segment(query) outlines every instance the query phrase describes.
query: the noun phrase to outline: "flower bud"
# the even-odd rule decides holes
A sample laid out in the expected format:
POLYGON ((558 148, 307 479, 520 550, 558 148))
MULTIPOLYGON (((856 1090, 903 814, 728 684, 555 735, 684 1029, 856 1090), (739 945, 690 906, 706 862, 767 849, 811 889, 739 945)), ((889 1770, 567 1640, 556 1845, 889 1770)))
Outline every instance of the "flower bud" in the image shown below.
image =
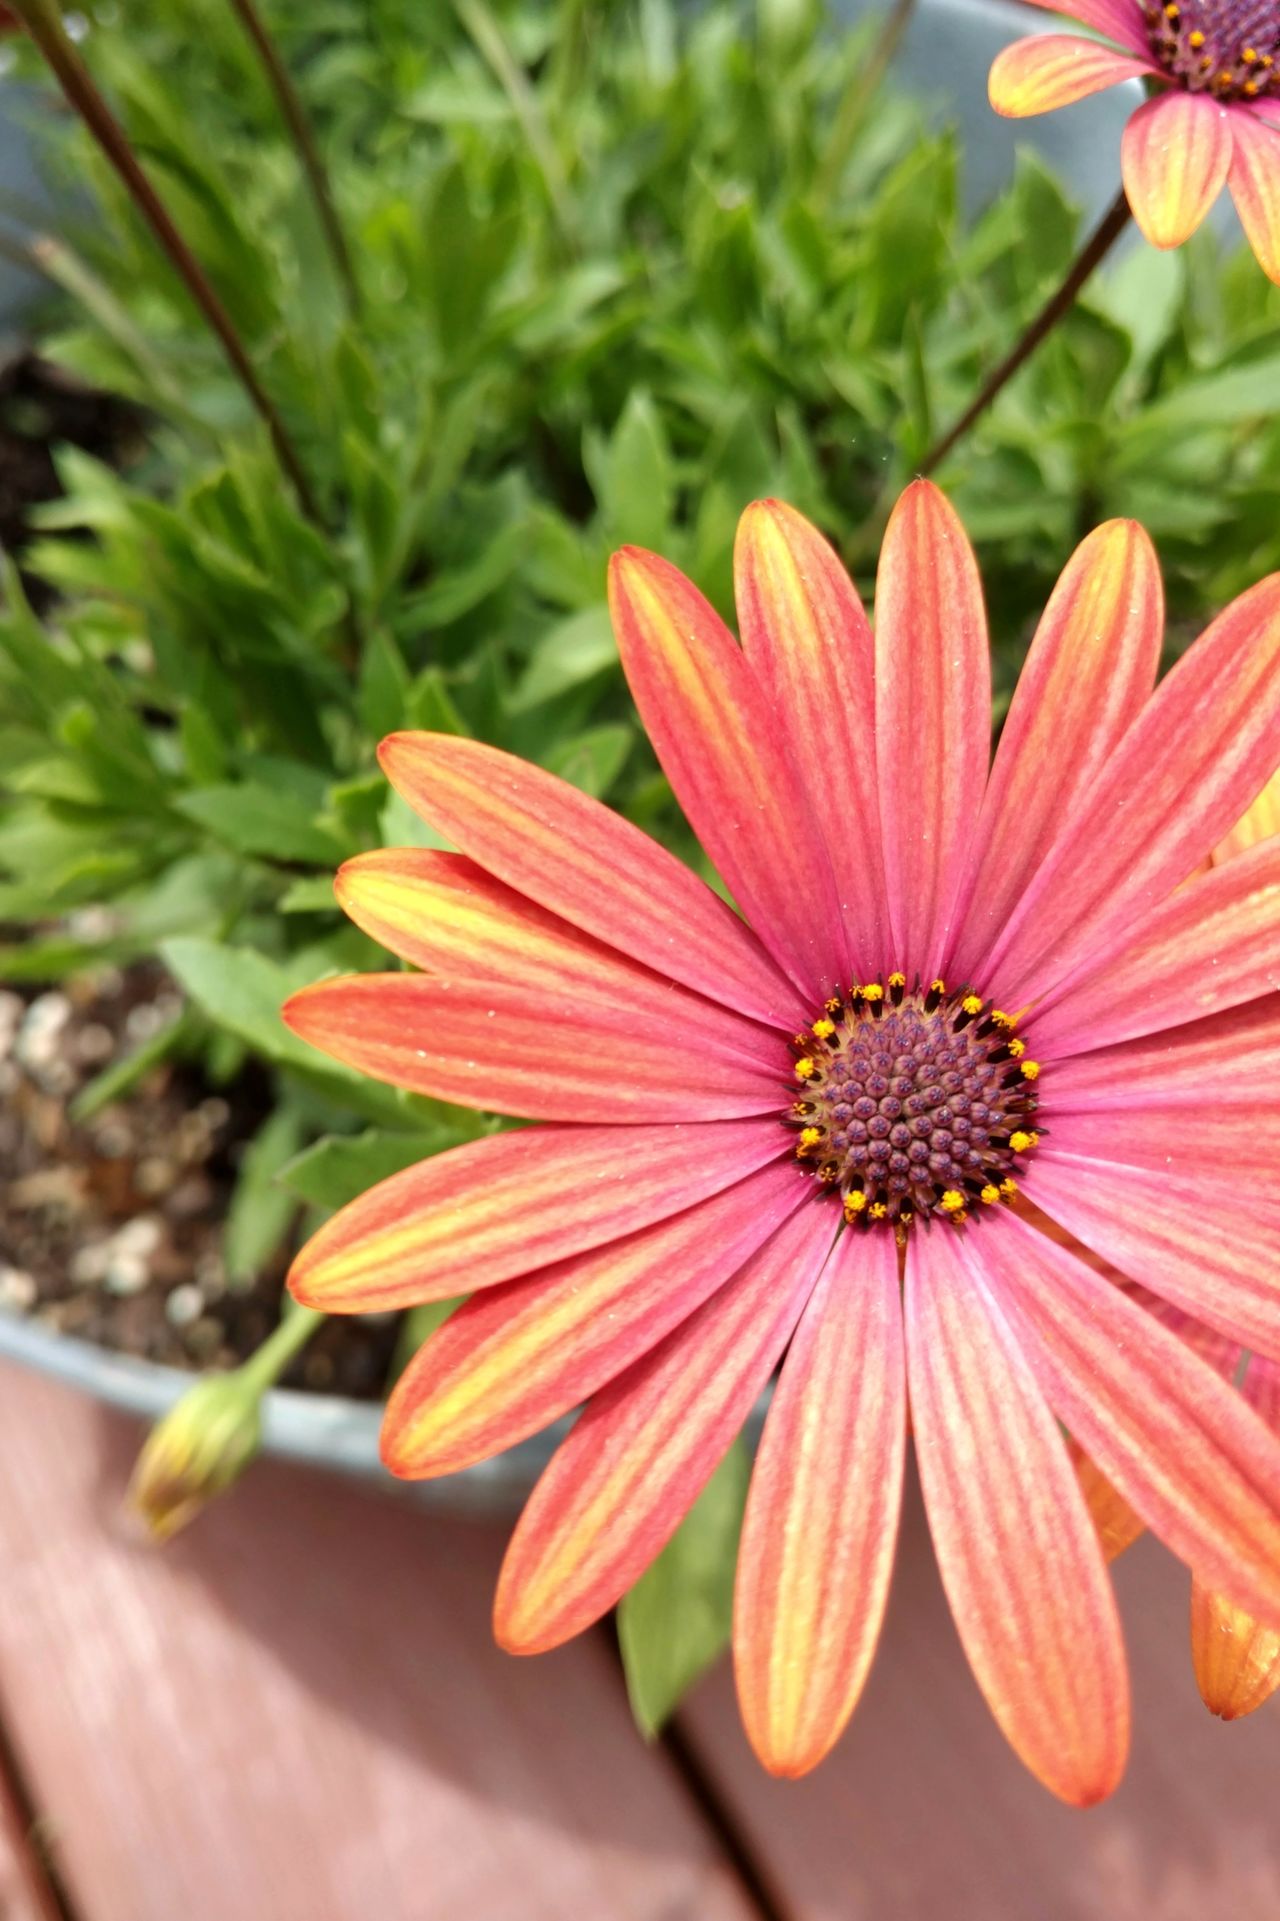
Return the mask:
POLYGON ((232 1485, 254 1458, 261 1444, 261 1385, 238 1371, 200 1379, 156 1424, 143 1447, 131 1479, 128 1501, 155 1541, 165 1541, 193 1520, 205 1503, 232 1485))

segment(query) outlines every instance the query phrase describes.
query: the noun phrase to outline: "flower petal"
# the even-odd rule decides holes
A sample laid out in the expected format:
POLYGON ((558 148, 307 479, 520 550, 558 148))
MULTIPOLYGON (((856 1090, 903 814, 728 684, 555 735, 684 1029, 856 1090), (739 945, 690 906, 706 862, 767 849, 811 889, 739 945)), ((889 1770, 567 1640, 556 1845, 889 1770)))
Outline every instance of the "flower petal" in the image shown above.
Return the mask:
POLYGON ((544 1473, 520 1518, 503 1564, 495 1605, 495 1633, 501 1645, 515 1653, 537 1653, 560 1644, 596 1620, 629 1588, 670 1538, 740 1428, 793 1331, 833 1243, 833 1209, 818 1204, 794 1214, 726 1286, 662 1343, 594 1398, 544 1473))
POLYGON ((828 850, 778 719, 735 640, 708 602, 679 571, 657 556, 629 547, 612 556, 609 580, 610 607, 626 676, 647 732, 687 820, 763 944, 815 1006, 847 983, 851 968, 828 850))
POLYGON ((1152 693, 1163 639, 1164 597, 1158 560, 1147 533, 1135 522, 1115 520, 1100 526, 1079 546, 1065 568, 1048 603, 1017 684, 982 805, 977 837, 977 874, 957 949, 945 964, 947 973, 964 982, 981 978, 983 958, 1074 809, 1152 693))
POLYGON ((738 1182, 780 1155, 788 1144, 774 1117, 683 1126, 543 1127, 508 1132, 447 1150, 382 1181, 334 1214, 299 1252, 288 1277, 295 1299, 328 1312, 371 1313, 449 1299, 510 1280, 665 1219, 738 1182))
POLYGON ((700 1033, 681 1005, 673 1002, 668 1019, 650 1005, 629 1004, 583 989, 568 994, 491 982, 441 980, 421 975, 369 974, 318 983, 291 997, 281 1013, 295 1033, 334 1057, 380 1080, 465 1106, 538 1119, 611 1123, 726 1119, 779 1110, 786 1101, 787 1059, 780 1042, 778 1065, 750 1062, 700 1033))
MULTIPOLYGON (((1050 1404, 1069 1431, 1164 1543, 1209 1581, 1261 1615, 1280 1618, 1280 1444, 1233 1389, 1160 1321, 1080 1261, 1008 1213, 982 1239, 981 1266, 1006 1304, 1050 1404)), ((978 1257, 961 1250, 976 1272, 978 1257)))
MULTIPOLYGON (((1192 1653, 1198 1686, 1207 1707, 1226 1721, 1243 1717, 1262 1705, 1280 1686, 1280 1626, 1263 1624, 1199 1580, 1193 1578, 1191 1616, 1192 1653)), ((1273 1433, 1280 1432, 1280 1365, 1255 1355, 1245 1370, 1241 1391, 1273 1433)))
POLYGON ((1149 57, 1127 55, 1082 36, 1071 34, 1029 35, 1001 51, 992 66, 988 86, 990 105, 1003 117, 1028 117, 1059 109, 1125 80, 1150 75, 1153 66, 1149 57))
POLYGON ((973 552, 957 515, 936 486, 921 480, 906 490, 893 511, 882 547, 876 593, 876 724, 877 766, 887 888, 895 945, 891 965, 928 982, 953 940, 957 911, 968 886, 970 844, 987 777, 991 718, 989 651, 981 585, 973 552))
MULTIPOLYGON (((1280 1092, 1280 998, 1273 993, 1209 1016, 1057 1061, 1043 1076, 1056 1126, 1064 1114, 1123 1108, 1131 1114, 1135 1136, 1141 1132, 1141 1108, 1189 1103, 1202 1113, 1231 1108, 1268 1109, 1280 1092)), ((1250 1130, 1242 1126, 1241 1147, 1246 1149, 1250 1130)))
POLYGON ((1232 118, 1233 151, 1229 176, 1231 194, 1250 244, 1262 268, 1271 280, 1280 284, 1280 128, 1236 112, 1232 118))
POLYGON ((783 978, 746 925, 696 875, 634 825, 557 777, 515 756, 474 741, 426 733, 402 733, 383 740, 378 757, 392 785, 414 809, 482 866, 530 899, 621 952, 688 987, 742 1011, 792 1029, 812 1013, 808 1003, 783 978))
POLYGON ((1181 246, 1200 225, 1226 183, 1233 150, 1230 109, 1206 93, 1194 94, 1178 87, 1146 102, 1131 115, 1122 138, 1121 158, 1124 186, 1135 220, 1149 243, 1164 249, 1181 246))
POLYGON ((390 1396, 383 1425, 382 1452, 385 1465, 402 1478, 426 1478, 451 1473, 514 1445, 563 1415, 648 1352, 715 1293, 814 1190, 793 1163, 779 1163, 677 1216, 476 1297, 453 1314, 412 1359, 390 1396))
POLYGON ((874 730, 874 655, 871 629, 853 583, 828 542, 802 515, 779 501, 755 502, 741 517, 735 551, 735 592, 744 654, 785 727, 815 816, 825 833, 838 887, 854 975, 872 979, 882 966, 889 945, 875 773, 874 730))
POLYGON ((834 1745, 853 1711, 869 1671, 886 1606, 900 1511, 906 1430, 906 1402, 897 1249, 889 1235, 844 1234, 836 1246, 799 1324, 770 1407, 750 1486, 739 1554, 734 1613, 734 1658, 739 1702, 751 1746, 770 1773, 795 1778, 813 1768, 834 1745))
POLYGON ((1112 1792, 1123 1772, 1130 1738, 1128 1682, 1120 1623, 1100 1544, 1061 1436, 1014 1333, 982 1273, 987 1234, 943 1232, 917 1236, 908 1249, 905 1296, 907 1351, 913 1429, 926 1510, 949 1603, 974 1674, 1003 1733, 1036 1778, 1071 1805, 1090 1805, 1112 1792))
POLYGON ((1280 1218, 1272 1226, 1236 1213, 1228 1198, 1220 1208, 1168 1176, 1094 1161, 1042 1147, 1022 1182, 1025 1195, 1076 1237, 1130 1277, 1234 1341, 1280 1356, 1280 1218))
POLYGON ((359 855, 343 864, 334 883, 338 901, 350 918, 375 940, 427 972, 457 979, 505 980, 572 992, 584 984, 626 999, 637 993, 657 1003, 682 1003, 693 1017, 702 1017, 711 1003, 634 961, 528 900, 464 856, 424 849, 382 849, 359 855))
POLYGON ((1254 846, 1187 882, 1135 924, 1124 950, 1059 994, 1050 993, 1035 1013, 1035 1048, 1040 1061, 1077 1054, 1189 1022, 1280 990, 1280 838, 1254 846))
POLYGON ((1135 920, 1183 881, 1258 795, 1280 761, 1280 575, 1271 577, 1236 600, 1172 669, 1070 817, 996 943, 988 964, 1006 1006, 1016 1007, 1096 966, 1101 955, 1123 945, 1135 920))
POLYGON ((1035 5, 1060 15, 1068 15, 1087 27, 1144 56, 1148 54, 1149 44, 1144 11, 1139 0, 1064 0, 1029 0, 1029 4, 1035 5))

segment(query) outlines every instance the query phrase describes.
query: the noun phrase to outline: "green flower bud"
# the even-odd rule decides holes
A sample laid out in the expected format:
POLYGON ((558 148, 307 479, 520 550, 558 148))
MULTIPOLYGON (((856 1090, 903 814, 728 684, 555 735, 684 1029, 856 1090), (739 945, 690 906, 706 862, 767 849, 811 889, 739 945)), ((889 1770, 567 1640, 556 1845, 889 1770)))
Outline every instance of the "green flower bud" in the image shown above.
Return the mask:
POLYGON ((143 1447, 131 1479, 128 1501, 155 1540, 165 1541, 194 1519, 205 1503, 231 1486, 256 1456, 261 1443, 261 1384, 241 1371, 200 1379, 156 1424, 143 1447))

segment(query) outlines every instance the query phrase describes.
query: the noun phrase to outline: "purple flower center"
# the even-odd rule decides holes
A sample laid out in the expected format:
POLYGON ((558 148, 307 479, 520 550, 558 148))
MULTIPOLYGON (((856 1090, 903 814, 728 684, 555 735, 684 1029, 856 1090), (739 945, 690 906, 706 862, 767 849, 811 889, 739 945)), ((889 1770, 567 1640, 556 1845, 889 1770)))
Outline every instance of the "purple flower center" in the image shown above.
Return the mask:
POLYGON ((1170 0, 1166 6, 1147 6, 1146 16, 1153 55, 1169 75, 1193 92, 1208 92, 1226 101, 1280 97, 1280 7, 1275 0, 1170 0))
POLYGON ((876 982, 852 990, 847 999, 833 999, 808 1033, 794 1037, 797 1099, 787 1121, 797 1131, 796 1156, 842 1202, 848 1222, 861 1226, 887 1225, 901 1236, 913 1220, 939 1214, 959 1223, 1015 1196, 1022 1160, 1039 1142, 1034 1126, 1039 1070, 1011 1019, 968 990, 949 995, 941 981, 908 994, 902 974, 892 974, 886 986, 876 982))

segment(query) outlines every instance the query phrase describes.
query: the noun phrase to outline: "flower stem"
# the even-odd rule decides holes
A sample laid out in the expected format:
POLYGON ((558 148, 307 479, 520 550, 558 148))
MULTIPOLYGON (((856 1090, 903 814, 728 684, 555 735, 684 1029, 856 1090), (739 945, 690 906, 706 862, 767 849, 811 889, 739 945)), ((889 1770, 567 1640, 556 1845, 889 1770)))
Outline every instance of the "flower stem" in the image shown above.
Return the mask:
POLYGON ((894 0, 864 63, 860 65, 840 102, 821 162, 817 183, 817 199, 822 208, 828 207, 836 192, 866 115, 891 64, 915 11, 917 0, 894 0))
POLYGON ((260 1392, 275 1384, 291 1362, 306 1344, 326 1316, 320 1311, 292 1303, 286 1296, 286 1304, 278 1325, 238 1370, 240 1377, 260 1392))
POLYGON ((13 0, 14 8, 62 88, 70 105, 80 116, 124 184, 222 346, 230 364, 267 429, 280 464, 294 488, 303 511, 318 526, 323 524, 318 502, 279 413, 261 383, 230 316, 136 158, 126 136, 66 32, 57 0, 13 0))
POLYGON ((281 113, 294 142, 350 313, 358 318, 361 308, 360 290, 326 170, 300 96, 253 0, 231 0, 231 4, 258 54, 281 113))
POLYGON ((1077 295, 1128 225, 1131 213, 1123 187, 1105 215, 1087 240, 1058 288, 1049 298, 1008 355, 996 367, 964 414, 924 457, 918 470, 925 476, 931 474, 982 415, 1074 303, 1077 295))

